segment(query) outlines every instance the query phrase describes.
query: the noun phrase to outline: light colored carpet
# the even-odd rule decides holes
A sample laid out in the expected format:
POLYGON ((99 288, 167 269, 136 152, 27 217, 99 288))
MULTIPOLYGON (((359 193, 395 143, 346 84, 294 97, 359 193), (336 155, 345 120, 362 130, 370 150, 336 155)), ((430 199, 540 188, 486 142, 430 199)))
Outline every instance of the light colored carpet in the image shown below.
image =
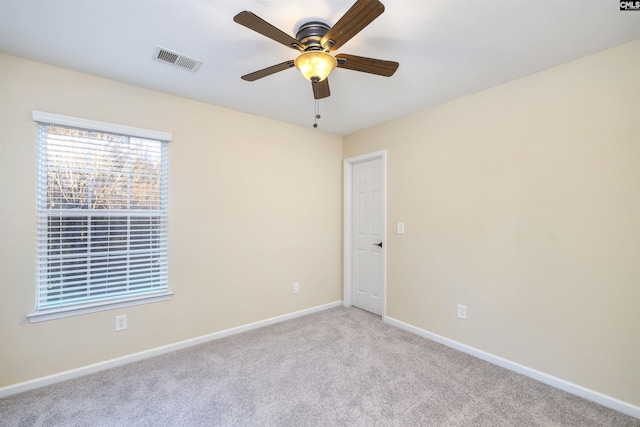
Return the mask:
POLYGON ((0 425, 5 426, 561 426, 611 426, 640 427, 638 420, 383 323, 380 318, 357 309, 340 307, 255 330, 121 367, 9 397, 0 400, 0 425))

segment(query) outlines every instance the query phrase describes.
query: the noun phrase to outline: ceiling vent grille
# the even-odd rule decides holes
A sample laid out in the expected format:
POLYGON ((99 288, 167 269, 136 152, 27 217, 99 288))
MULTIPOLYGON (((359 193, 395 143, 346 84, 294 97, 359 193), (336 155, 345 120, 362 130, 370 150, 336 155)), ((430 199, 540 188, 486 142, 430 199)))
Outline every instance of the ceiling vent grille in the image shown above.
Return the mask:
POLYGON ((197 71, 197 70, 202 63, 203 62, 198 60, 182 54, 157 46, 154 55, 154 59, 163 62, 171 64, 189 70, 193 72, 197 71))

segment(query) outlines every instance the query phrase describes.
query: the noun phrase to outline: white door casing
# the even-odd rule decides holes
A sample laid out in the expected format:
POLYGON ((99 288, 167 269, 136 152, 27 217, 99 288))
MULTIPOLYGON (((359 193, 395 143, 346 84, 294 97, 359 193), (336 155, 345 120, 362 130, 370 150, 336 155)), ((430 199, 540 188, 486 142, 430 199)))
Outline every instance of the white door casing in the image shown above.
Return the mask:
POLYGON ((345 160, 344 183, 345 204, 344 221, 344 292, 345 306, 353 305, 379 315, 385 316, 386 274, 386 151, 381 151, 345 160))

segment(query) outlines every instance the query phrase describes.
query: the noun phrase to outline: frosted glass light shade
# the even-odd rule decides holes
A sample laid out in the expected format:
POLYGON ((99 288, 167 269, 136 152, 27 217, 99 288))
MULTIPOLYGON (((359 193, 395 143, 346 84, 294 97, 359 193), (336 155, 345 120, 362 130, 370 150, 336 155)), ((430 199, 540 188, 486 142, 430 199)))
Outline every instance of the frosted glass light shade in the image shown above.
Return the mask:
POLYGON ((300 54, 294 61, 296 68, 298 68, 306 79, 310 81, 322 81, 326 79, 332 70, 336 67, 337 62, 334 56, 322 51, 308 51, 300 54))

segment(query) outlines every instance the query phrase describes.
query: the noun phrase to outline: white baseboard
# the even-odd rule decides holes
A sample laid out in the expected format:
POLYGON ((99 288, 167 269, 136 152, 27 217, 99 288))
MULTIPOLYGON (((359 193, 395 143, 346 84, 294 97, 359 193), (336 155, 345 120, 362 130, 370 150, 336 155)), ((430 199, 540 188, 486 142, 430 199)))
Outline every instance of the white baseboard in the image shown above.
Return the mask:
POLYGON ((640 407, 631 404, 569 382, 505 359, 444 337, 419 328, 387 316, 384 316, 384 322, 394 326, 460 351, 499 366, 526 376, 567 392, 584 398, 633 417, 640 419, 640 407))
POLYGON ((260 321, 210 334, 163 346, 94 364, 24 382, 19 383, 0 388, 0 398, 24 392, 45 386, 94 373, 171 352, 214 340, 285 321, 343 305, 343 300, 330 303, 260 321))

